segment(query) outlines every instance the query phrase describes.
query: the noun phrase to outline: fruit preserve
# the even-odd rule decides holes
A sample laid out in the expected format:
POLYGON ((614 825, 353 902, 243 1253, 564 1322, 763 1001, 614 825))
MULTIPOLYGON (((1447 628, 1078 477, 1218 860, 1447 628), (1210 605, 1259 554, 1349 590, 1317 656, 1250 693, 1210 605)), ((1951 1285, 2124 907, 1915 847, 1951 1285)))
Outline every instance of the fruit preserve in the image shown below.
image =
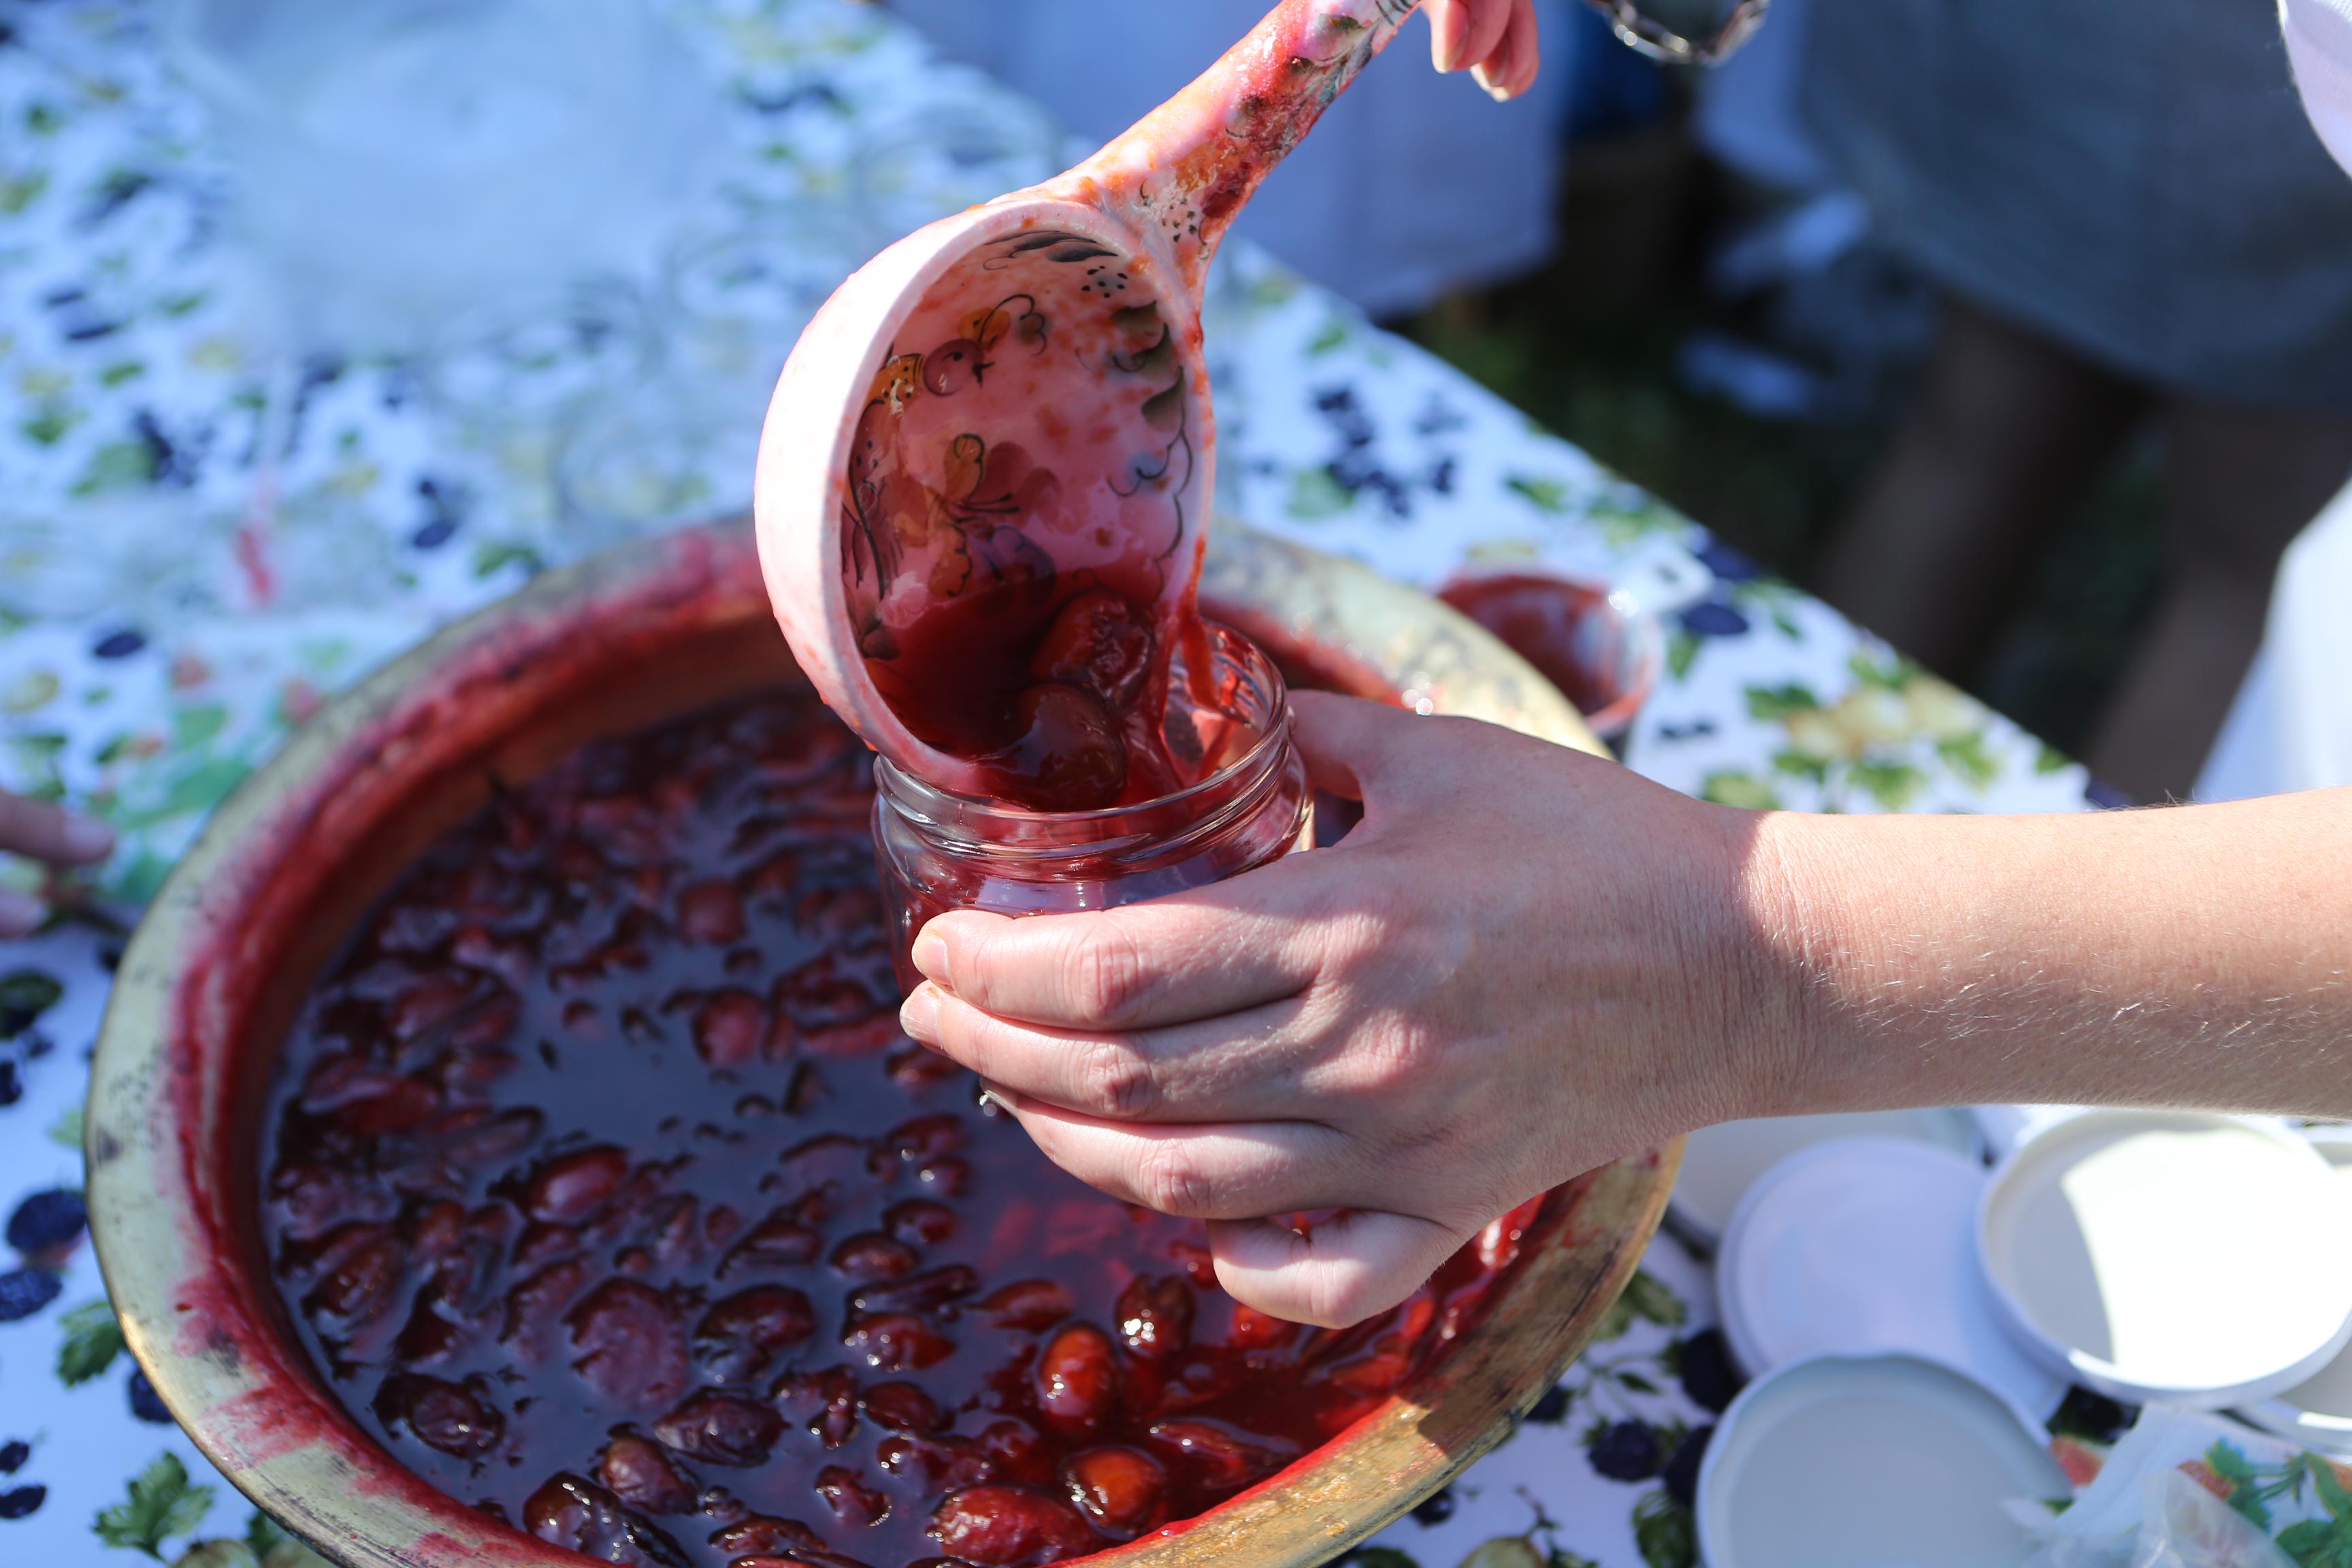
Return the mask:
POLYGON ((813 670, 854 661, 897 721, 927 749, 965 763, 950 781, 1031 810, 1066 812, 1139 804, 1199 782, 1161 742, 1172 660, 1201 635, 1194 604, 1208 483, 1204 395, 1190 306, 1162 309, 1149 268, 1078 235, 1034 226, 979 242, 935 279, 892 331, 827 498, 839 543, 792 569, 835 574, 843 622, 825 619, 822 643, 801 649, 813 670))
POLYGON ((522 1531, 598 1561, 675 1568, 889 1568, 930 1560, 1017 1568, 1095 1551, 1185 1519, 1262 1479, 1370 1410, 1469 1322, 1528 1215, 1506 1216, 1400 1308, 1347 1331, 1307 1330, 1244 1310, 1215 1289, 1200 1227, 1105 1198, 1061 1173, 977 1099, 971 1080, 902 1037, 868 827, 874 795, 866 752, 807 692, 768 695, 580 751, 442 836, 362 921, 299 1011, 268 1110, 262 1233, 285 1304, 322 1377, 392 1455, 439 1488, 522 1531))
POLYGON ((1202 626, 1207 674, 1196 681, 1180 660, 1177 700, 1168 708, 1168 753, 1183 758, 1198 784, 1139 805, 1078 813, 1039 814, 940 789, 884 761, 877 762, 875 836, 898 977, 908 988, 920 980, 908 957, 915 936, 932 915, 963 907, 1021 915, 1108 908, 1222 880, 1312 843, 1313 804, 1303 761, 1291 742, 1287 691, 1280 674, 1255 644, 1226 627, 1210 622, 1202 626))
POLYGON ((1604 584, 1566 576, 1499 573, 1459 579, 1441 590, 1444 601, 1485 626, 1531 664, 1568 698, 1599 736, 1612 740, 1626 731, 1656 683, 1664 655, 1657 622, 1604 584))

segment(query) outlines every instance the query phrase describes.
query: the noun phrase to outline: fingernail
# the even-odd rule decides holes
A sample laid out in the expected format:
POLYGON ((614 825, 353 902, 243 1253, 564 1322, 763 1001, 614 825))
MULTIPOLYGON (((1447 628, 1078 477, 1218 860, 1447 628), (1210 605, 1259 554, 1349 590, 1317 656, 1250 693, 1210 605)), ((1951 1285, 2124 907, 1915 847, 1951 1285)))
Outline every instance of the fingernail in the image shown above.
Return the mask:
POLYGON ((97 819, 81 816, 71 816, 67 819, 60 831, 59 842, 68 857, 77 862, 96 861, 110 855, 115 846, 116 837, 112 829, 97 819))
POLYGON ((947 942, 932 926, 927 925, 917 936, 910 953, 912 963, 929 979, 952 989, 948 972, 947 942))
POLYGON ((939 993, 933 985, 926 983, 910 994, 902 1004, 899 1016, 902 1029, 910 1037, 926 1044, 936 1043, 940 1009, 939 993))
POLYGON ((1456 5, 1433 16, 1432 40, 1433 67, 1439 73, 1449 73, 1460 68, 1460 57, 1466 41, 1468 21, 1466 11, 1456 5))
POLYGON ((1500 84, 1485 63, 1471 67, 1471 74, 1475 82, 1488 94, 1491 99, 1499 103, 1506 103, 1511 100, 1513 95, 1507 87, 1500 84))
POLYGON ((31 933, 40 926, 47 915, 46 906, 38 900, 11 890, 0 889, 0 938, 21 937, 31 933))

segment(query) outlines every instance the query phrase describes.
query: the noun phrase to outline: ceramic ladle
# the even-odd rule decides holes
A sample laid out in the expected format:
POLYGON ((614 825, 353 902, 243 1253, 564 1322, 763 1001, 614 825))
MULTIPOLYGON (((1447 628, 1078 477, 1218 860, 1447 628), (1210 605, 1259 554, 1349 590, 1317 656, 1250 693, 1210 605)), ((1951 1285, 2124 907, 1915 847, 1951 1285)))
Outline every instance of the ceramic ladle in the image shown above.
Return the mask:
POLYGON ((958 734, 963 686, 1028 650, 1008 642, 1023 598, 1098 582, 1171 626, 1189 612, 1210 517, 1215 436, 1200 321, 1204 279, 1218 243, 1259 184, 1409 17, 1419 0, 1285 0, 1203 76, 1078 166, 1048 182, 942 219, 898 242, 843 284, 800 338, 774 392, 762 435, 756 489, 757 541, 768 590, 793 652, 824 700, 879 752, 913 774, 961 793, 986 794, 986 769, 969 753, 986 738, 958 734))

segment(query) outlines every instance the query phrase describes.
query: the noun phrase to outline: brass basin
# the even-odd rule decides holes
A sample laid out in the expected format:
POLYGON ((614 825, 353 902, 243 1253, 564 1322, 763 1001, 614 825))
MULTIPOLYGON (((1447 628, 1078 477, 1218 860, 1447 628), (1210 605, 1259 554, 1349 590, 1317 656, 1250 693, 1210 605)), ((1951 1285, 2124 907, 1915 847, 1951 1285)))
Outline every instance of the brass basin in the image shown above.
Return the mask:
MULTIPOLYGON (((89 1198, 98 1255, 131 1348, 175 1417, 222 1471, 256 1503, 346 1568, 473 1568, 582 1561, 490 1520, 413 1476, 361 1428, 315 1375, 281 1308, 257 1235, 262 1108, 277 1051, 304 993, 361 914, 431 837, 485 802, 489 776, 525 778, 581 742, 798 678, 763 594, 748 526, 729 521, 619 550, 554 574, 435 637, 327 707, 227 801, 165 884, 122 960, 94 1060, 87 1130, 89 1198)), ((1663 1211, 1679 1153, 1677 1145, 1586 1174, 1551 1195, 1478 1328, 1358 1426, 1173 1536, 1150 1536, 1087 1561, 1139 1568, 1304 1568, 1345 1551, 1430 1494, 1502 1436, 1579 1352, 1634 1267, 1663 1211)), ((1223 524, 1209 554, 1203 601, 1326 684, 1498 721, 1587 751, 1600 750, 1559 692, 1479 628, 1431 599, 1350 564, 1223 524)))

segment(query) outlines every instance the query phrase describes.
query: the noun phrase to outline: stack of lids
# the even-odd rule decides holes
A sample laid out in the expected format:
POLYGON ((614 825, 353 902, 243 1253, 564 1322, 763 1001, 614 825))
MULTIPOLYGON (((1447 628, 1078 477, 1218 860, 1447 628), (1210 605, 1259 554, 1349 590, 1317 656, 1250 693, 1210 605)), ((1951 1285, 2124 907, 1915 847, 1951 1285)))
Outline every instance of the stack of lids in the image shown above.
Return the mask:
POLYGON ((2125 1111, 2043 1119, 1989 1172, 1958 1123, 1925 1112, 1892 1119, 1810 1118, 1758 1131, 1748 1123, 1695 1136, 1673 1217, 1684 1234, 1717 1241, 1719 1306, 1733 1354, 1758 1381, 1725 1415, 1702 1475, 1698 1522, 1710 1567, 2023 1562, 2032 1547, 2001 1505, 2016 1499, 2065 1497, 2042 1426, 2071 1383, 2124 1400, 2224 1408, 2323 1449, 2352 1444, 2352 1136, 2308 1138, 2280 1121, 2196 1112, 2125 1111), (1757 1149, 1791 1151, 1755 1170, 1757 1149), (1900 1546, 1885 1531, 1910 1518, 1900 1546))

